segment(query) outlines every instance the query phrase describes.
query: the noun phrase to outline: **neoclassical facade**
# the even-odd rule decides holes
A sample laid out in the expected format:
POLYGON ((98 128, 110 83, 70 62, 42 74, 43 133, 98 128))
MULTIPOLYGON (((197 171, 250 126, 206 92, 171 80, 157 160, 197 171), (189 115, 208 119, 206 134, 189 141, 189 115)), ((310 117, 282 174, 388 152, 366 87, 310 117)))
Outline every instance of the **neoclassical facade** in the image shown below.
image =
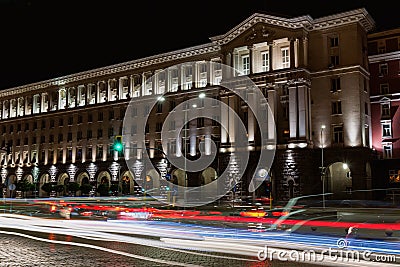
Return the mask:
MULTIPOLYGON (((111 148, 115 137, 122 135, 123 121, 128 104, 134 98, 146 100, 151 95, 165 95, 175 100, 163 103, 151 118, 146 133, 146 145, 158 171, 146 174, 150 180, 152 176, 170 177, 175 175, 176 183, 194 186, 214 180, 227 165, 230 141, 225 131, 211 120, 200 119, 190 123, 191 128, 183 146, 188 157, 196 157, 199 140, 213 140, 218 146, 218 155, 208 168, 196 174, 187 174, 166 164, 163 158, 168 153, 180 156, 173 141, 167 151, 159 154, 161 140, 160 131, 164 117, 169 111, 168 106, 178 104, 189 97, 194 97, 203 92, 234 109, 245 124, 251 153, 250 163, 234 192, 233 197, 249 196, 248 184, 253 176, 258 147, 257 132, 265 129, 257 129, 253 114, 244 101, 230 91, 224 89, 223 84, 240 80, 241 76, 247 76, 254 82, 267 100, 272 112, 275 130, 268 133, 276 139, 276 155, 270 171, 272 195, 277 201, 293 197, 332 191, 333 197, 341 198, 350 194, 357 195, 357 190, 371 189, 371 128, 367 42, 367 34, 374 29, 374 21, 364 8, 314 19, 307 15, 291 18, 255 13, 227 32, 210 38, 209 43, 66 76, 0 91, 0 143, 4 150, 0 153, 2 182, 9 184, 26 177, 40 186, 47 181, 62 184, 72 181, 97 185, 101 183, 125 183, 125 194, 133 194, 137 188, 134 181, 143 175, 142 171, 132 172, 126 166, 123 153, 117 153, 111 148), (231 73, 224 73, 219 65, 226 65, 238 70, 231 73)), ((256 191, 255 196, 268 196, 268 185, 263 185, 256 191)), ((221 111, 222 120, 230 120, 221 111)))

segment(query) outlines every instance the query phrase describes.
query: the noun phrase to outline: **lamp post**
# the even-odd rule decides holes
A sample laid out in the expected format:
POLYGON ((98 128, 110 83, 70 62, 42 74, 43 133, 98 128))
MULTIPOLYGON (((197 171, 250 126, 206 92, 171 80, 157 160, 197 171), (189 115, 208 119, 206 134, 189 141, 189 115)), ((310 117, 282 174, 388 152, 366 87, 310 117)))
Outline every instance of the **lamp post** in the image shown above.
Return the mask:
MULTIPOLYGON (((184 134, 183 141, 184 165, 184 188, 185 186, 184 193, 184 201, 186 204, 187 200, 187 193, 188 181, 187 166, 187 162, 186 158, 188 153, 187 149, 188 135, 187 131, 189 131, 189 128, 187 124, 188 122, 188 110, 192 108, 194 109, 198 107, 196 103, 194 103, 190 106, 189 107, 189 103, 185 103, 184 109, 184 113, 183 130, 184 131, 183 136, 184 134)), ((206 95, 204 92, 200 92, 197 97, 197 98, 202 99, 206 97, 206 95)), ((166 101, 166 99, 163 95, 158 98, 158 101, 162 102, 166 101)), ((188 96, 185 96, 184 102, 188 100, 188 96)), ((189 143, 190 145, 190 141, 189 139, 189 143)))
POLYGON ((324 160, 324 147, 323 132, 326 126, 325 125, 321 125, 321 132, 320 130, 321 138, 321 172, 322 188, 323 206, 324 210, 325 208, 325 181, 324 160))

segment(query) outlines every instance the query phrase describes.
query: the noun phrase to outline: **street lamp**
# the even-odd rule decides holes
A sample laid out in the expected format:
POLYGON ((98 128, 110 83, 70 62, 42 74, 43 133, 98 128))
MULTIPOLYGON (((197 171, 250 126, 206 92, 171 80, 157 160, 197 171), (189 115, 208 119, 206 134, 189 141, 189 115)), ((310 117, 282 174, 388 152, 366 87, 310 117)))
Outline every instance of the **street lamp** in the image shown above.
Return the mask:
POLYGON ((323 136, 323 132, 326 126, 325 125, 321 125, 321 132, 320 130, 321 138, 321 172, 322 188, 323 206, 324 210, 325 208, 325 182, 324 175, 325 177, 324 164, 324 145, 323 136))
MULTIPOLYGON (((190 108, 194 109, 198 107, 197 103, 192 103, 191 107, 190 105, 189 107, 189 103, 185 103, 183 112, 184 110, 183 132, 183 151, 184 157, 183 161, 184 167, 184 188, 185 186, 184 193, 184 201, 186 204, 187 200, 187 195, 188 179, 187 166, 187 162, 186 158, 188 153, 187 149, 187 145, 188 131, 189 131, 187 123, 188 123, 188 112, 190 108)), ((200 92, 197 97, 197 98, 202 99, 206 97, 206 93, 202 92, 200 92)), ((157 98, 159 102, 163 102, 167 100, 164 96, 161 96, 157 98)), ((187 96, 186 96, 184 100, 184 102, 189 100, 187 96)), ((189 143, 190 145, 190 140, 189 143)))

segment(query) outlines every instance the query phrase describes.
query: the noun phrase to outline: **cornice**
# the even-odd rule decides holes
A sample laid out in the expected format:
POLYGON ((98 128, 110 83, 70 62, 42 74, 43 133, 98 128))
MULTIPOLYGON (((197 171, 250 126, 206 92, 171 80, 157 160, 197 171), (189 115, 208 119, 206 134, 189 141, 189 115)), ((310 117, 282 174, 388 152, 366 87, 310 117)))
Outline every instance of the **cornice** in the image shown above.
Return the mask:
POLYGON ((211 41, 219 45, 223 45, 231 41, 257 23, 265 23, 274 26, 278 26, 290 29, 304 29, 306 32, 316 30, 326 29, 355 22, 359 22, 366 32, 371 31, 375 26, 375 22, 366 10, 365 8, 361 8, 345 12, 314 19, 308 15, 292 18, 285 18, 259 13, 255 13, 251 16, 225 34, 209 38, 211 41))
POLYGON ((175 60, 179 60, 195 56, 207 54, 220 51, 220 47, 210 43, 174 51, 148 57, 140 59, 117 64, 82 72, 34 83, 11 88, 0 91, 0 98, 9 96, 22 94, 47 88, 54 86, 62 86, 68 84, 98 77, 120 73, 120 72, 133 71, 141 68, 159 64, 175 60))
POLYGON ((396 51, 394 52, 386 53, 374 55, 368 56, 369 63, 374 63, 383 62, 387 61, 400 60, 400 51, 396 51))

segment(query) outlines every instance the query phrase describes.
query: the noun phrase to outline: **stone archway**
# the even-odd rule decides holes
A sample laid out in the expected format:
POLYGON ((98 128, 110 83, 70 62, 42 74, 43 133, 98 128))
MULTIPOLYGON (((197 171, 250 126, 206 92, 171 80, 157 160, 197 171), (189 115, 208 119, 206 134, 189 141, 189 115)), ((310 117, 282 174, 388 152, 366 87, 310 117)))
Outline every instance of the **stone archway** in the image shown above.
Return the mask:
POLYGON ((97 179, 97 192, 102 196, 107 195, 111 185, 111 176, 109 172, 105 171, 102 171, 98 174, 97 179))
MULTIPOLYGON (((80 173, 79 173, 77 177, 75 182, 79 184, 81 186, 85 184, 90 184, 90 178, 88 173, 86 172, 82 172, 80 173)), ((80 194, 82 194, 81 190, 79 193, 80 194)))
POLYGON ((176 169, 171 172, 171 177, 172 175, 171 181, 175 184, 179 185, 180 186, 185 186, 185 176, 186 172, 180 169, 176 169))
POLYGON ((160 191, 160 181, 161 177, 159 172, 158 172, 154 169, 150 169, 146 174, 146 176, 144 182, 144 190, 152 195, 159 195, 160 191))
POLYGON ((216 182, 211 185, 209 185, 211 183, 215 181, 218 177, 217 173, 215 169, 211 167, 207 167, 207 168, 203 170, 200 174, 200 178, 199 176, 201 187, 198 189, 201 190, 203 197, 208 195, 213 192, 218 192, 217 189, 217 182, 216 182), (207 187, 204 186, 206 186, 207 184, 207 187))
POLYGON ((336 162, 331 164, 326 168, 325 179, 325 193, 333 193, 330 197, 332 199, 347 199, 351 193, 353 184, 352 181, 351 172, 347 164, 343 162, 336 162))
POLYGON ((42 188, 43 184, 51 182, 50 181, 50 175, 47 173, 45 173, 41 175, 39 179, 39 190, 38 188, 39 193, 39 197, 41 197, 46 196, 47 198, 47 194, 46 192, 42 190, 42 188))
POLYGON ((62 192, 57 192, 57 194, 64 195, 64 196, 68 194, 67 186, 69 182, 70 179, 68 174, 66 173, 61 173, 58 175, 57 184, 57 185, 61 185, 65 187, 64 188, 62 192))
POLYGON ((7 187, 6 186, 7 191, 6 192, 6 196, 9 196, 11 198, 16 196, 16 190, 10 190, 10 185, 14 184, 16 187, 17 180, 17 176, 15 174, 11 174, 6 178, 6 182, 5 183, 7 187))
POLYGON ((136 183, 132 174, 130 171, 126 171, 122 173, 121 178, 119 182, 119 185, 121 189, 121 193, 124 195, 128 195, 132 194, 135 190, 136 183))

